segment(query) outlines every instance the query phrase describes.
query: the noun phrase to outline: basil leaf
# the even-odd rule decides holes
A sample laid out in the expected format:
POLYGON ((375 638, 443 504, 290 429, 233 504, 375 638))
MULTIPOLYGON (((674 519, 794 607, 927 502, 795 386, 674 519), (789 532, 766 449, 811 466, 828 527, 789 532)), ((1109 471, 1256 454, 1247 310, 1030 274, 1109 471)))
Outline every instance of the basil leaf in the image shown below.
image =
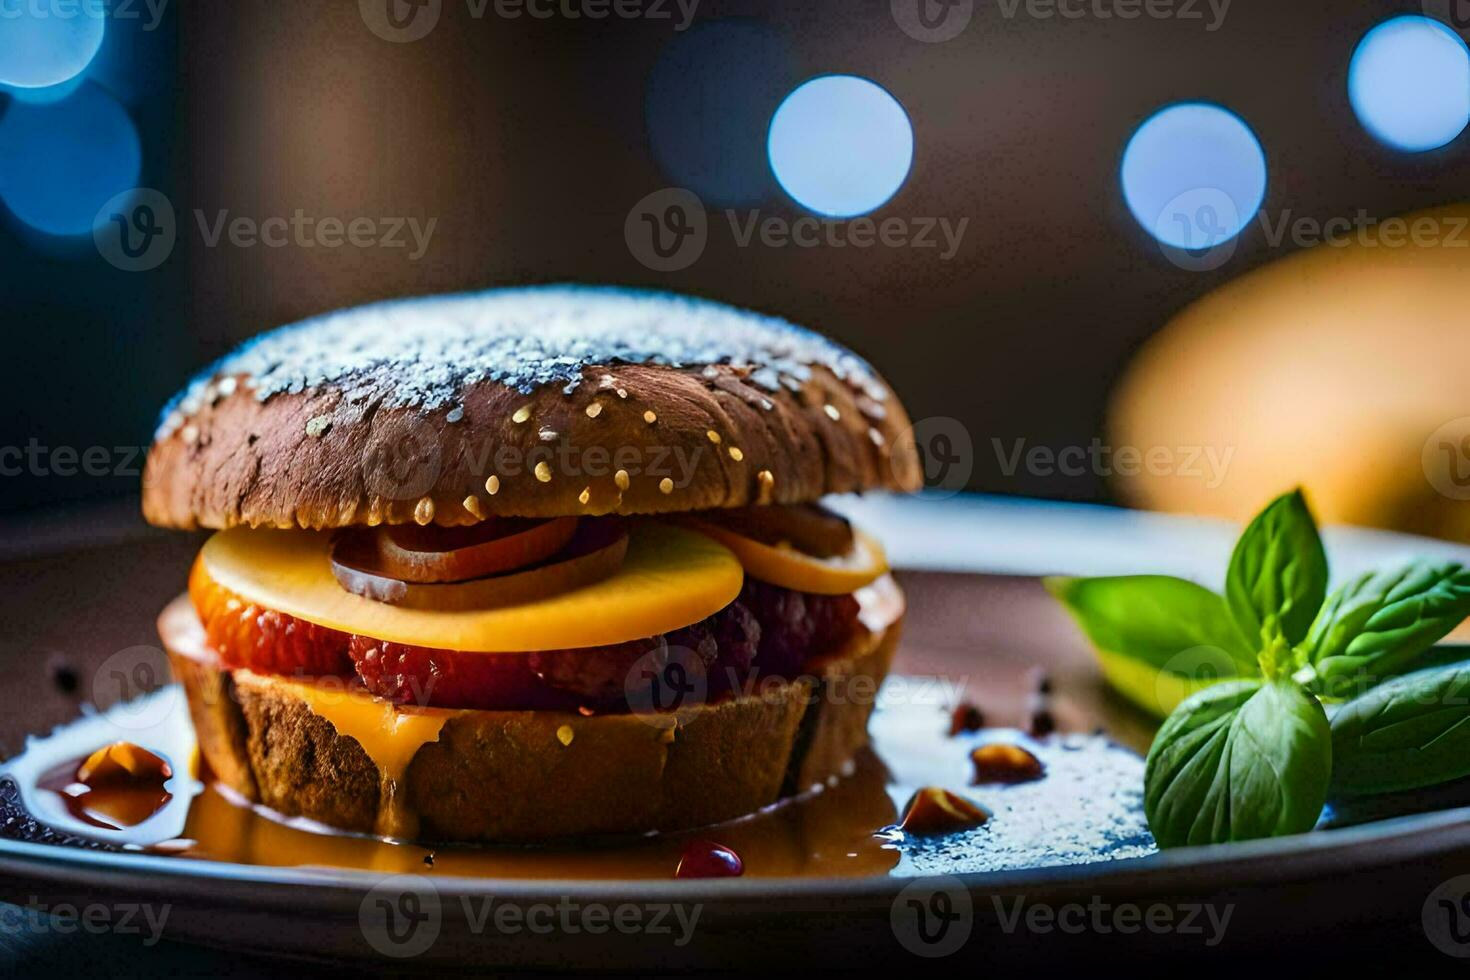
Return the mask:
POLYGON ((1300 488, 1275 500, 1250 523, 1237 542, 1227 574, 1226 595, 1230 610, 1250 645, 1265 647, 1279 635, 1293 646, 1303 641, 1325 597, 1328 580, 1327 558, 1314 521, 1300 488))
POLYGON ((1332 765, 1332 735, 1321 704, 1293 681, 1283 679, 1266 682, 1245 681, 1220 684, 1190 698, 1164 723, 1150 750, 1145 773, 1145 813, 1160 848, 1247 840, 1304 832, 1315 826, 1326 800, 1332 765))
POLYGON ((1105 675, 1117 689, 1137 705, 1161 718, 1166 715, 1196 686, 1212 684, 1223 678, 1255 675, 1258 671, 1253 652, 1246 647, 1220 596, 1192 582, 1166 576, 1125 576, 1096 578, 1047 578, 1044 584, 1076 620, 1094 646, 1105 675))
POLYGON ((1470 615, 1470 571, 1456 563, 1417 563, 1389 573, 1366 574, 1342 587, 1328 599, 1302 647, 1315 671, 1318 689, 1328 695, 1354 694, 1354 688, 1366 689, 1414 665, 1418 657, 1470 615))
POLYGON ((1335 793, 1347 795, 1393 792, 1431 786, 1470 775, 1470 661, 1422 671, 1395 678, 1345 705, 1332 719, 1334 770, 1332 786, 1335 793))

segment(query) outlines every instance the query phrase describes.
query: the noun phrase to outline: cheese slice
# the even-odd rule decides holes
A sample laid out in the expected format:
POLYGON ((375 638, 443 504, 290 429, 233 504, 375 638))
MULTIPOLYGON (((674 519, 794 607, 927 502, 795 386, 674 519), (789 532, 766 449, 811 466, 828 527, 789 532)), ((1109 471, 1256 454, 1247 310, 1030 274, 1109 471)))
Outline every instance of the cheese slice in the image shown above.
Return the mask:
POLYGON ((670 632, 708 617, 735 600, 743 583, 742 565, 727 548, 696 531, 645 521, 632 527, 626 559, 616 574, 594 584, 529 603, 486 610, 440 611, 401 608, 346 592, 334 577, 330 565, 331 535, 322 532, 241 528, 220 531, 206 542, 200 556, 209 575, 224 588, 253 603, 329 628, 392 642, 457 651, 516 652, 578 648, 614 644, 670 632))

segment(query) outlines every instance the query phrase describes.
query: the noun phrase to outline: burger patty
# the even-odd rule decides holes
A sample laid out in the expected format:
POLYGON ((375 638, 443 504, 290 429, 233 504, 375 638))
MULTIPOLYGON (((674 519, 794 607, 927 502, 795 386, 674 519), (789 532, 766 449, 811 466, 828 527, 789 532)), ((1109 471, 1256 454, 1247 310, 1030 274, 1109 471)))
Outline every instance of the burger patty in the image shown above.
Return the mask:
POLYGON ((205 630, 207 643, 226 667, 287 676, 356 676, 368 692, 396 703, 489 710, 560 710, 625 711, 664 676, 670 662, 679 661, 681 682, 687 683, 690 669, 702 673, 705 696, 718 697, 754 677, 798 677, 806 663, 841 644, 857 626, 858 603, 852 595, 827 596, 798 592, 748 579, 734 602, 705 620, 666 634, 606 646, 526 653, 489 653, 450 651, 389 642, 333 630, 243 601, 200 573, 190 581, 190 593, 205 630))

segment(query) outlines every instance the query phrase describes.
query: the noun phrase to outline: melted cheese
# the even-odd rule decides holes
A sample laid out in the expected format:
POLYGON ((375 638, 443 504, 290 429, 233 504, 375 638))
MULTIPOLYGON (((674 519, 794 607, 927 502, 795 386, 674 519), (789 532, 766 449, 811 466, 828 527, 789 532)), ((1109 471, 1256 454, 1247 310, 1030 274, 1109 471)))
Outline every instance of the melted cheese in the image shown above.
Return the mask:
POLYGON ((200 557, 213 580, 246 600, 331 629, 404 644, 463 651, 517 652, 602 646, 670 632, 710 616, 735 599, 744 580, 740 563, 728 549, 698 532, 647 521, 632 528, 627 556, 619 572, 595 584, 526 604, 485 610, 435 611, 400 608, 349 593, 338 584, 330 569, 330 535, 315 532, 236 528, 216 533, 204 546, 200 557))
POLYGON ((305 703, 311 712, 329 722, 338 734, 355 740, 379 771, 380 795, 376 831, 381 837, 412 838, 418 834, 417 817, 408 806, 402 791, 403 777, 413 759, 424 745, 438 740, 445 723, 460 712, 441 709, 396 706, 363 693, 340 688, 272 678, 269 683, 285 688, 305 703))

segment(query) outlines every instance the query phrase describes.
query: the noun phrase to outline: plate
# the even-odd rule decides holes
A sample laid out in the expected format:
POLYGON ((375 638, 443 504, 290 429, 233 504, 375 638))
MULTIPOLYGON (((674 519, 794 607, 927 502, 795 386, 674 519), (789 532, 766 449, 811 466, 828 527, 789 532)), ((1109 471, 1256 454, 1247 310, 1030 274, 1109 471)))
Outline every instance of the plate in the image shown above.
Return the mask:
MULTIPOLYGON (((20 904, 168 905, 168 938, 253 953, 335 960, 361 958, 413 968, 490 967, 627 969, 750 968, 808 962, 847 968, 930 958, 992 970, 1005 965, 1076 962, 1076 958, 1266 951, 1315 939, 1395 944, 1429 956, 1470 953, 1450 907, 1470 885, 1456 876, 1470 867, 1470 809, 1458 808, 1454 789, 1431 814, 1371 816, 1373 822, 1292 838, 1078 864, 949 874, 925 864, 923 876, 834 877, 700 881, 526 880, 266 867, 78 850, 0 840, 0 895, 20 904)), ((1057 720, 1064 731, 1089 733, 1100 727, 1124 745, 1145 749, 1154 726, 1102 687, 1081 637, 1032 576, 1045 572, 1089 574, 1165 570, 1215 585, 1237 530, 1227 525, 1102 508, 973 497, 849 503, 888 545, 911 603, 897 670, 909 675, 960 678, 991 716, 1010 725, 1039 665, 1054 678, 1057 720)), ((70 720, 89 702, 105 707, 163 681, 116 669, 157 648, 152 617, 180 590, 199 537, 142 530, 130 515, 76 510, 65 521, 5 528, 5 561, 0 566, 0 663, 14 696, 0 720, 0 756, 11 758, 34 736, 70 720)), ((1336 575, 1418 554, 1470 560, 1468 549, 1381 532, 1330 528, 1325 535, 1336 575)))

